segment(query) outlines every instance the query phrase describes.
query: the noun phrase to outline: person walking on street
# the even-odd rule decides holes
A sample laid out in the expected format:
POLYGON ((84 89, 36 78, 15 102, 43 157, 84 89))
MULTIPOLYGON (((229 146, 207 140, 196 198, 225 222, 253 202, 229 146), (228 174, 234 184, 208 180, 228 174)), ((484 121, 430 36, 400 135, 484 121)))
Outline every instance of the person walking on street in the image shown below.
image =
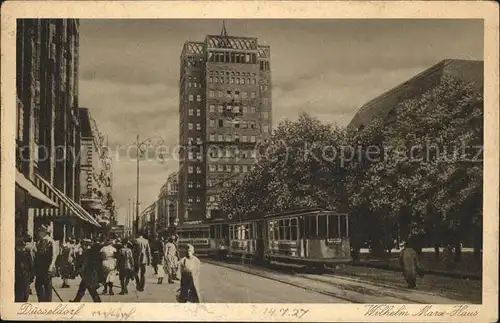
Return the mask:
POLYGON ((133 254, 131 248, 133 247, 133 243, 129 241, 125 240, 122 246, 118 252, 117 261, 118 259, 118 268, 121 287, 120 295, 128 294, 128 285, 130 281, 134 274, 134 263, 133 254))
POLYGON ((51 237, 51 228, 46 225, 42 225, 38 231, 38 235, 39 239, 36 246, 36 250, 34 262, 36 280, 35 278, 35 286, 37 297, 39 302, 52 302, 52 278, 55 272, 56 253, 55 251, 54 242, 51 237))
MULTIPOLYGON (((33 240, 31 235, 27 234, 24 239, 25 244, 25 248, 29 255, 31 259, 32 267, 34 266, 34 262, 36 250, 36 246, 33 240)), ((34 267, 31 272, 32 276, 30 279, 29 292, 30 296, 32 293, 32 285, 34 281, 34 267)))
POLYGON ((178 266, 177 249, 174 243, 173 244, 174 238, 170 237, 165 245, 164 250, 165 248, 164 265, 164 271, 168 276, 168 283, 173 285, 174 281, 173 280, 176 275, 176 273, 178 266))
POLYGON ((200 261, 194 254, 194 246, 188 243, 187 248, 187 256, 180 260, 180 270, 181 274, 180 287, 179 301, 182 302, 200 303, 201 301, 199 278, 200 272, 200 261))
POLYGON ((30 285, 33 280, 33 271, 34 259, 26 245, 25 239, 20 236, 16 237, 15 252, 15 279, 14 284, 15 298, 15 302, 27 302, 29 298, 30 292, 30 285))
POLYGON ((77 273, 81 276, 81 281, 77 292, 74 299, 69 302, 80 302, 84 295, 87 289, 94 302, 102 302, 97 291, 99 284, 99 274, 100 258, 99 251, 92 243, 90 239, 82 239, 82 251, 80 265, 77 269, 77 273))
POLYGON ((410 247, 408 243, 405 243, 403 250, 400 253, 399 262, 402 268, 403 275, 408 285, 408 288, 416 288, 416 283, 417 275, 423 278, 423 268, 422 268, 416 252, 412 247, 410 247))
POLYGON ((159 265, 161 262, 162 251, 163 247, 159 238, 157 234, 156 234, 151 244, 152 260, 152 265, 154 270, 154 274, 157 275, 158 273, 158 269, 159 265))
POLYGON ((108 239, 103 246, 100 251, 102 263, 101 262, 102 270, 102 277, 105 288, 103 293, 106 294, 106 285, 109 290, 109 295, 114 295, 113 289, 113 285, 115 281, 115 278, 117 274, 116 269, 116 256, 117 250, 113 245, 114 243, 112 239, 108 239))
POLYGON ((136 287, 137 291, 144 291, 145 285, 145 280, 146 266, 149 266, 151 263, 151 252, 149 243, 147 239, 139 233, 137 233, 137 237, 134 244, 134 253, 135 275, 136 287))
POLYGON ((72 238, 68 238, 67 242, 63 244, 61 248, 60 257, 60 270, 59 270, 62 280, 63 278, 62 288, 69 288, 68 280, 73 276, 75 262, 74 245, 74 241, 72 238))

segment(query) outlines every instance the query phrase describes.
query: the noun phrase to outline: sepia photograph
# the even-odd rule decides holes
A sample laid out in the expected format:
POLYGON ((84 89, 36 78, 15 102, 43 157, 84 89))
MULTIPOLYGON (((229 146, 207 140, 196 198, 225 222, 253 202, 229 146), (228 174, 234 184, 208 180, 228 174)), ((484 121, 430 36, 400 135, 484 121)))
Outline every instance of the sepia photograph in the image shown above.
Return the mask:
MULTIPOLYGON (((255 320, 315 321, 313 306, 355 305, 360 319, 439 320, 477 320, 483 314, 486 290, 498 300, 498 264, 490 265, 482 255, 490 251, 489 262, 498 260, 498 99, 486 94, 488 88, 498 95, 498 55, 487 51, 485 19, 478 15, 470 18, 409 17, 329 18, 227 16, 157 17, 78 16, 24 15, 10 19, 12 43, 9 78, 13 93, 2 91, 2 242, 9 241, 2 249, 2 298, 7 294, 17 307, 8 318, 48 319, 51 314, 69 319, 172 320, 160 307, 129 307, 135 304, 194 306, 214 316, 206 320, 227 320, 225 313, 244 305, 260 306, 255 320), (485 215, 486 203, 494 209, 485 215), (484 191, 490 184, 497 192, 484 191), (206 308, 210 304, 230 306, 206 308)), ((328 322, 328 314, 316 320, 328 322)))

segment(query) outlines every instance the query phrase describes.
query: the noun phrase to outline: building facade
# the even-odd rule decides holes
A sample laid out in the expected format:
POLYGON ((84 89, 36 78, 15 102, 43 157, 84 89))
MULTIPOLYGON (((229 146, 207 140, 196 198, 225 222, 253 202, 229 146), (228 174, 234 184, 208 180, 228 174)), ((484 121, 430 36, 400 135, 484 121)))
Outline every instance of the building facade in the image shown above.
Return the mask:
POLYGON ((270 136, 272 120, 270 53, 270 47, 258 44, 257 38, 249 37, 229 36, 223 23, 221 35, 208 35, 203 42, 185 42, 181 55, 180 88, 179 102, 181 155, 179 166, 179 207, 180 221, 190 221, 221 216, 219 209, 220 195, 222 190, 240 181, 255 165, 256 145, 270 136))
POLYGON ((484 86, 483 74, 484 66, 483 61, 452 59, 445 59, 425 70, 403 83, 393 88, 363 105, 358 111, 351 121, 348 127, 357 129, 366 125, 372 120, 377 117, 386 118, 397 105, 405 100, 420 96, 427 91, 439 85, 442 79, 446 75, 450 75, 456 78, 464 81, 471 82, 476 89, 482 91, 484 86))
POLYGON ((115 213, 115 208, 112 189, 113 183, 112 162, 108 155, 108 151, 104 136, 99 132, 96 121, 92 118, 90 110, 86 108, 79 108, 79 118, 81 126, 80 169, 80 201, 83 207, 104 227, 112 226, 116 224, 115 213))
POLYGON ((179 221, 179 212, 178 214, 179 206, 179 192, 178 173, 176 172, 168 176, 166 183, 162 187, 158 196, 157 204, 158 202, 157 232, 163 235, 167 234, 171 231, 172 227, 176 225, 179 221))
POLYGON ((41 224, 52 225, 55 241, 63 240, 69 235, 82 236, 88 233, 87 228, 100 226, 79 204, 80 188, 79 178, 80 164, 78 159, 80 147, 80 127, 78 117, 78 87, 79 21, 74 19, 18 19, 17 24, 17 59, 16 66, 17 76, 16 80, 18 107, 17 112, 17 140, 16 167, 18 171, 16 178, 16 230, 18 234, 33 234, 41 224), (35 190, 26 188, 32 183, 43 195, 49 198, 57 207, 49 207, 49 203, 37 203, 34 197, 40 195, 35 190))

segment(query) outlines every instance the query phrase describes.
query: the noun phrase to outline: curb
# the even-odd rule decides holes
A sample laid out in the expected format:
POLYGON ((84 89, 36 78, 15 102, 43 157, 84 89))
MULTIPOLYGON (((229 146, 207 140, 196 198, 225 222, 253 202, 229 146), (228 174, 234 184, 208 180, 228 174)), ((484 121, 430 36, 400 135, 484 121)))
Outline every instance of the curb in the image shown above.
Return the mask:
MULTIPOLYGON (((473 274, 469 273, 462 273, 450 272, 434 270, 424 270, 425 274, 441 276, 453 278, 463 279, 478 280, 482 280, 482 275, 473 274)), ((361 262, 353 262, 349 265, 360 267, 367 267, 371 268, 382 269, 399 272, 401 271, 401 268, 392 266, 388 264, 379 263, 361 262)))

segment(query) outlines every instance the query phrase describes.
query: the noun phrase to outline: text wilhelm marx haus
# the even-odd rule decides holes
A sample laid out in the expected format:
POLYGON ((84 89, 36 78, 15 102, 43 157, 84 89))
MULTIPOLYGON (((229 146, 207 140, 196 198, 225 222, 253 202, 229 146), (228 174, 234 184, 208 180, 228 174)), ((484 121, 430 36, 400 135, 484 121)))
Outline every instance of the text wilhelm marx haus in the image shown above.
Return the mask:
POLYGON ((203 42, 185 42, 181 55, 180 90, 180 145, 185 148, 181 151, 179 167, 179 212, 182 222, 220 216, 219 205, 219 195, 223 189, 242 179, 254 166, 254 147, 270 135, 272 106, 271 97, 270 47, 258 44, 257 38, 233 36, 229 36, 223 24, 221 35, 208 35, 203 42))

